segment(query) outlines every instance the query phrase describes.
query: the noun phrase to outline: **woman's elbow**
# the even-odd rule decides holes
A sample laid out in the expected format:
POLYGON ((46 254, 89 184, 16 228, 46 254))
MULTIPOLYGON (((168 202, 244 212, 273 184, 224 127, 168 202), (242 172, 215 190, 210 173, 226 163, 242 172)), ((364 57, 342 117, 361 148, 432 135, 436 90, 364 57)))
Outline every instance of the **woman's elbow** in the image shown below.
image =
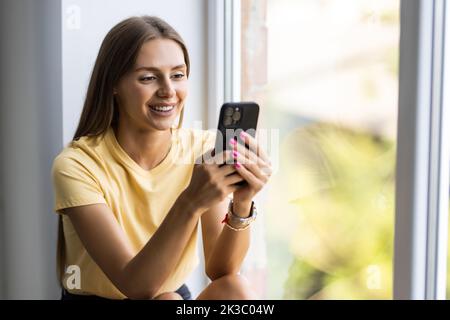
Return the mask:
POLYGON ((239 268, 230 266, 225 266, 220 268, 213 266, 209 264, 205 266, 205 272, 208 278, 212 281, 213 281, 227 275, 237 275, 239 272, 239 268))
POLYGON ((213 281, 218 278, 217 274, 211 270, 210 271, 207 267, 205 270, 206 275, 209 279, 209 280, 213 281))

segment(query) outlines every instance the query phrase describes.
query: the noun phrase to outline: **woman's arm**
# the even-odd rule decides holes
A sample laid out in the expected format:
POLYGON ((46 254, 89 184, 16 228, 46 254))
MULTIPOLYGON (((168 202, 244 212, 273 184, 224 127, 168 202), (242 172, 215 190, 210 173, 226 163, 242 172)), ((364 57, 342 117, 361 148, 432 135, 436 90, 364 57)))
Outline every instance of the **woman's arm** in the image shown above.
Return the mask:
MULTIPOLYGON (((213 207, 204 213, 201 220, 205 259, 205 268, 207 276, 212 280, 219 278, 228 274, 237 274, 247 253, 250 242, 250 228, 239 231, 235 231, 221 223, 228 209, 229 199, 226 199, 218 205, 213 207)), ((248 216, 251 208, 251 202, 234 202, 232 211, 242 216, 248 216)))
MULTIPOLYGON (((219 206, 213 207, 202 216, 202 227, 206 266, 206 274, 213 280, 227 274, 236 274, 239 270, 243 260, 248 250, 250 239, 250 229, 236 231, 225 226, 221 226, 222 219, 227 211, 227 201, 223 201, 219 206)), ((268 181, 272 171, 270 160, 264 150, 253 137, 241 131, 241 137, 245 144, 245 146, 238 143, 234 140, 230 140, 230 145, 233 149, 233 157, 236 162, 235 166, 237 173, 232 174, 240 176, 248 183, 237 189, 233 194, 233 210, 234 214, 244 217, 248 217, 250 213, 252 201, 254 197, 264 186, 268 181)))
POLYGON ((102 204, 89 205, 65 209, 64 213, 68 215, 78 235, 89 254, 118 289, 127 297, 138 299, 146 299, 154 297, 179 260, 184 249, 197 226, 201 213, 198 209, 194 208, 182 193, 172 207, 159 228, 140 252, 135 252, 111 211, 106 205, 102 204))

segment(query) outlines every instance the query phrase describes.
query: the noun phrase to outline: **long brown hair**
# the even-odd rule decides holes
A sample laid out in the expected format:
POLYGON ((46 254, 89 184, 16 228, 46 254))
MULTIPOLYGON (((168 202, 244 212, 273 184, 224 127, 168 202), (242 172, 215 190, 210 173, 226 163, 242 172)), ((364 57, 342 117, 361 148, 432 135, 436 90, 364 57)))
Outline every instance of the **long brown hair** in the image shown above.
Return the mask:
MULTIPOLYGON (((170 39, 178 43, 183 51, 188 77, 190 70, 190 61, 186 45, 180 35, 166 22, 158 17, 150 16, 142 16, 140 17, 131 17, 122 21, 112 28, 105 37, 101 45, 92 73, 79 123, 72 140, 77 140, 84 136, 93 136, 104 135, 109 127, 117 125, 119 113, 117 104, 114 98, 113 89, 121 78, 134 67, 138 53, 145 42, 154 39, 170 39)), ((60 215, 58 226, 57 261, 57 272, 61 282, 63 279, 65 268, 65 244, 62 221, 62 217, 60 215)), ((180 112, 178 128, 182 125, 184 108, 180 112)))

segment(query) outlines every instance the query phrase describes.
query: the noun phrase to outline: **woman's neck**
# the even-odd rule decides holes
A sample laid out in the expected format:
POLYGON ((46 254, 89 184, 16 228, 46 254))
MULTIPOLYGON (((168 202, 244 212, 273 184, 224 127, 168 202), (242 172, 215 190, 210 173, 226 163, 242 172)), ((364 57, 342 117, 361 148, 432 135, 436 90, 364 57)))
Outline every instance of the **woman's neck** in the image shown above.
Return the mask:
POLYGON ((118 142, 124 151, 141 167, 146 170, 150 170, 152 169, 162 162, 169 152, 171 147, 171 130, 161 131, 156 130, 154 131, 144 131, 129 127, 128 125, 126 129, 119 123, 114 130, 115 135, 118 142))

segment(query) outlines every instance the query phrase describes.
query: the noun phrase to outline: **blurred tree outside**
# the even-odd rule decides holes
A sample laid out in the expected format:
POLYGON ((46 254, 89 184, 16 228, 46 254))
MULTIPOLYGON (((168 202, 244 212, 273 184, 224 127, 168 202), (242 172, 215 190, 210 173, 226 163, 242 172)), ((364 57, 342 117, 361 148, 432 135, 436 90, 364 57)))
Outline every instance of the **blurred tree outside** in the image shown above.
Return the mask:
POLYGON ((291 184, 302 182, 297 196, 289 201, 297 208, 298 220, 295 234, 290 241, 290 249, 294 256, 285 285, 284 299, 387 299, 392 297, 392 266, 394 218, 395 144, 387 139, 326 124, 314 124, 295 131, 286 139, 282 149, 281 175, 291 184))

